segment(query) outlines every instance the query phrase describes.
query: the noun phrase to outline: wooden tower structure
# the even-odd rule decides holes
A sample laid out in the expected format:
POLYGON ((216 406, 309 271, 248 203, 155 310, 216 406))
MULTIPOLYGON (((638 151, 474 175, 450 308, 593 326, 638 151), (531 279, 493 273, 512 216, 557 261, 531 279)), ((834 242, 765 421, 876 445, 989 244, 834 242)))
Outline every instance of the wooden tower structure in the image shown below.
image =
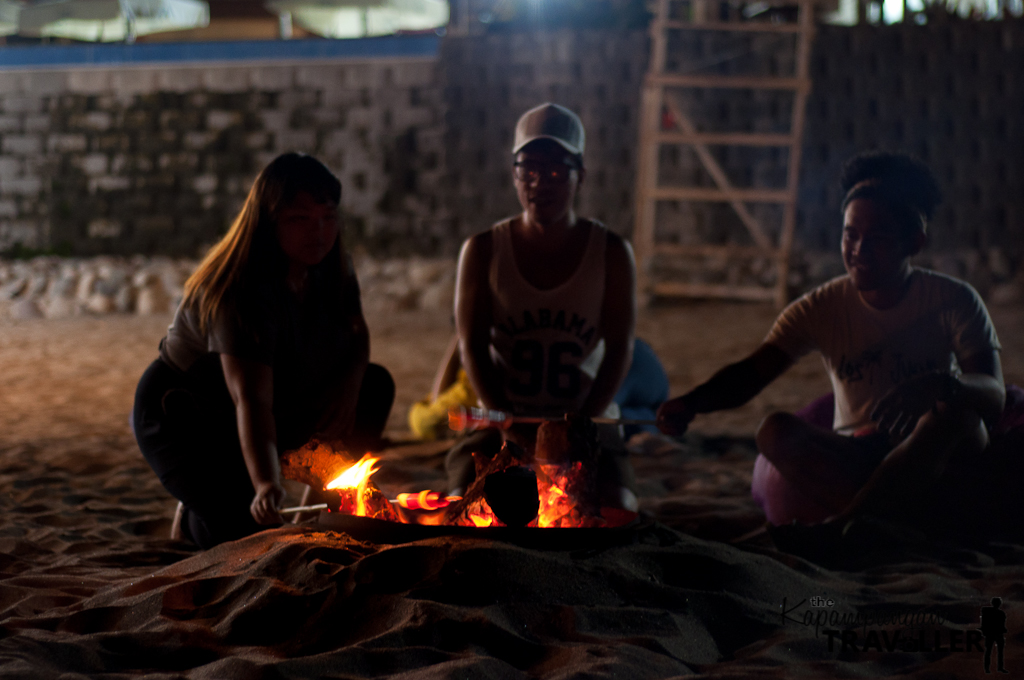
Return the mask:
MULTIPOLYGON (((774 301, 779 307, 787 303, 787 280, 795 226, 803 126, 810 85, 809 62, 815 24, 813 0, 794 0, 797 4, 773 8, 765 2, 759 16, 745 16, 730 5, 712 0, 656 0, 656 13, 651 24, 651 58, 643 90, 641 107, 634 239, 641 301, 659 297, 687 297, 774 301), (742 164, 743 147, 753 147, 776 155, 775 186, 760 186, 747 170, 748 187, 736 179, 735 165, 742 164), (759 93, 792 98, 787 130, 764 130, 757 119, 759 93), (721 223, 725 212, 735 226, 730 230, 707 229, 707 219, 691 219, 667 239, 659 228, 666 206, 678 214, 680 204, 690 212, 704 205, 698 217, 714 214, 721 223), (722 103, 717 120, 697 120, 691 111, 709 95, 733 99, 735 106, 722 103), (666 155, 678 159, 682 148, 696 169, 667 183, 663 166, 666 155), (715 41, 699 40, 714 33, 725 55, 703 48, 680 57, 669 55, 686 44, 715 47, 715 41), (672 261, 696 263, 702 270, 695 276, 671 267, 672 261), (787 54, 781 58, 762 53, 765 46, 787 54), (726 161, 733 160, 731 177, 726 161), (726 117, 733 130, 722 124, 726 117)), ((777 119, 778 104, 772 104, 777 119)))

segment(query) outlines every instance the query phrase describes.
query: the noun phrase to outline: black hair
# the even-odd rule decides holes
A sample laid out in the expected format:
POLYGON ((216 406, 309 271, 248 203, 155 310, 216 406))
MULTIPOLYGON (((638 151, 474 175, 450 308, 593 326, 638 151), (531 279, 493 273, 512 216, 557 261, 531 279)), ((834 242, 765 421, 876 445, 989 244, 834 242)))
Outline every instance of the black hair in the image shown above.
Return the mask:
POLYGON ((927 221, 933 217, 936 208, 942 200, 942 193, 936 177, 923 161, 905 152, 870 151, 855 155, 844 164, 840 179, 840 185, 845 197, 840 210, 845 211, 850 202, 858 198, 870 199, 882 203, 894 216, 904 235, 912 235, 926 229, 927 221))

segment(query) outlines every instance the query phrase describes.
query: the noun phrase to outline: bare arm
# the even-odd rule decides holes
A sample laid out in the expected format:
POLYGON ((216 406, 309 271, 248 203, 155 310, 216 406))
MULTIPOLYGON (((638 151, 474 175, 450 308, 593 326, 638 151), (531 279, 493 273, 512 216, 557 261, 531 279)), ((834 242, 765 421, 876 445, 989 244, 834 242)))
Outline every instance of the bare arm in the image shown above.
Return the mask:
POLYGON ((636 276, 633 253, 629 245, 619 236, 609 232, 606 260, 606 273, 605 290, 601 321, 601 331, 605 344, 605 354, 588 396, 580 410, 583 415, 592 417, 601 415, 612 401, 630 367, 632 356, 636 317, 636 276))
POLYGON ((492 409, 509 410, 509 405, 505 397, 501 372, 493 363, 489 354, 492 305, 489 283, 489 277, 492 249, 492 237, 490 232, 484 232, 468 239, 462 249, 459 260, 455 300, 455 316, 461 362, 474 389, 485 407, 492 409))
POLYGON ((889 453, 838 519, 843 521, 859 511, 888 513, 896 502, 925 487, 942 475, 951 456, 959 449, 974 447, 980 452, 987 444, 987 435, 978 420, 992 424, 998 420, 1006 398, 998 350, 990 350, 959 360, 963 374, 957 378, 946 372, 922 374, 902 383, 881 401, 873 416, 878 415, 879 426, 900 438, 908 436, 889 453))
POLYGON ((1005 405, 1006 393, 999 351, 993 350, 968 357, 960 362, 962 373, 959 377, 961 385, 958 396, 961 401, 973 408, 989 427, 996 423, 1002 415, 1005 405))
POLYGON ((228 388, 235 405, 238 430, 243 455, 255 492, 250 511, 259 524, 277 524, 282 522, 278 510, 285 493, 281 484, 276 437, 276 427, 273 414, 273 372, 271 366, 221 353, 221 363, 228 388))
POLYGON ((658 411, 659 429, 668 434, 678 435, 684 433, 689 423, 696 414, 736 408, 747 403, 784 372, 794 363, 792 358, 776 346, 763 342, 753 353, 744 359, 721 369, 707 381, 684 395, 668 401, 658 411))
POLYGON ((878 424, 879 428, 889 432, 899 440, 909 435, 923 415, 941 404, 972 411, 990 426, 1001 416, 1005 400, 1005 390, 998 350, 988 350, 959 360, 962 374, 956 377, 947 371, 937 371, 921 374, 907 380, 897 386, 878 403, 871 416, 878 424))

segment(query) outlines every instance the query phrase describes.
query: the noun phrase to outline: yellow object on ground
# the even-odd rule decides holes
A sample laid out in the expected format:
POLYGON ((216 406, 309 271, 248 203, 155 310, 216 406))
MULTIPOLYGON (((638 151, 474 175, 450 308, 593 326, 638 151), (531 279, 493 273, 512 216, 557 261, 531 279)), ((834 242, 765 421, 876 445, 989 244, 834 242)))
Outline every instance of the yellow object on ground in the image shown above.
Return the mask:
POLYGON ((445 436, 448 432, 448 411, 459 406, 472 407, 477 405, 478 399, 464 370, 460 368, 455 382, 432 402, 429 396, 413 404, 409 411, 408 420, 410 429, 418 439, 429 441, 445 436))

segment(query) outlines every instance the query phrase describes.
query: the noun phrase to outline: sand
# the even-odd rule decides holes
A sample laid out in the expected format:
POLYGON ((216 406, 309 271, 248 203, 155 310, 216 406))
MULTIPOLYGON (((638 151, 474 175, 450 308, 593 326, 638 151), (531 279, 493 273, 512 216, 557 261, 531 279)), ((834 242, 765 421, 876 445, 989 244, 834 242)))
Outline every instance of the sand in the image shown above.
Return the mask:
MULTIPOLYGON (((135 381, 154 356, 167 318, 113 317, 0 324, 0 678, 136 677, 173 678, 491 678, 846 677, 968 678, 983 674, 981 651, 959 651, 988 599, 1001 595, 1008 613, 1007 668, 1024 673, 1024 546, 1002 542, 959 547, 907 544, 900 557, 864 554, 855 567, 828 569, 777 551, 765 535, 730 544, 765 521, 748 494, 754 452, 750 438, 759 418, 774 409, 795 409, 829 388, 816 359, 807 359, 743 410, 701 419, 682 443, 643 436, 631 443, 645 520, 630 532, 627 543, 573 551, 531 550, 504 543, 437 537, 399 546, 374 545, 311 525, 279 528, 205 552, 167 538, 174 503, 141 458, 126 425, 135 381), (803 623, 820 615, 846 618, 858 635, 856 650, 803 623), (899 619, 859 626, 850 619, 855 613, 899 619), (906 626, 911 614, 937 616, 917 629, 906 626), (833 604, 811 608, 810 597, 819 596, 833 604)), ((645 311, 639 330, 663 357, 676 394, 757 345, 775 313, 768 306, 719 303, 645 311)), ((373 358, 394 372, 399 394, 389 432, 398 439, 409 404, 429 390, 434 368, 449 338, 449 320, 407 311, 371 319, 373 358)), ((388 450, 378 480, 387 493, 442 487, 442 445, 398 445, 388 450)), ((1024 309, 992 309, 1003 345, 1007 380, 1024 384, 1024 309)))

